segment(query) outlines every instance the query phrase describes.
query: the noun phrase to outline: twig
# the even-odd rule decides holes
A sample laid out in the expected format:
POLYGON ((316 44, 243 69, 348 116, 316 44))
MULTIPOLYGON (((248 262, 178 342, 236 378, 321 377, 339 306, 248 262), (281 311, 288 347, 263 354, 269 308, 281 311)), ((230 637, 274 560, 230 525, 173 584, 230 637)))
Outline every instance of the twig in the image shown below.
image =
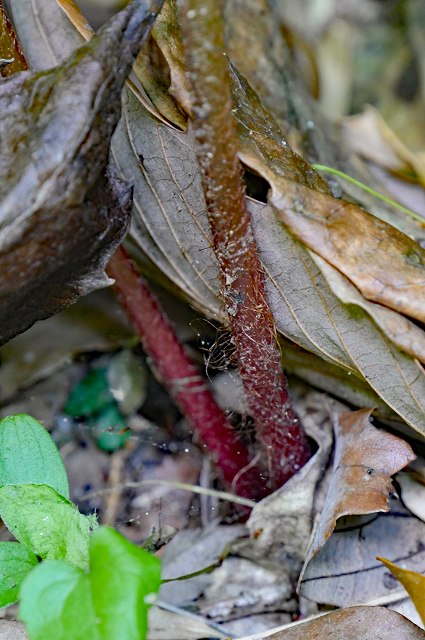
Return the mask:
POLYGON ((264 276, 254 237, 249 213, 246 207, 241 165, 238 159, 238 140, 232 112, 231 87, 224 47, 221 3, 216 0, 186 0, 186 11, 181 12, 187 62, 193 93, 193 123, 197 140, 197 155, 200 166, 214 248, 220 266, 223 295, 235 345, 239 367, 251 413, 255 421, 257 436, 267 457, 271 488, 278 488, 295 473, 309 458, 308 444, 299 420, 291 406, 273 319, 266 296, 264 276))
MULTIPOLYGON (((121 246, 114 255, 108 267, 108 273, 115 281, 115 290, 141 340, 143 347, 150 358, 155 372, 166 387, 178 407, 214 459, 221 471, 226 486, 231 488, 233 479, 240 470, 248 466, 250 461, 248 450, 229 424, 225 415, 216 402, 209 388, 179 341, 173 329, 150 290, 147 283, 137 271, 134 264, 121 246)), ((263 497, 266 493, 263 478, 258 468, 248 468, 246 472, 238 478, 237 490, 240 495, 251 498, 263 497)))
POLYGON ((87 493, 78 499, 81 501, 90 500, 95 497, 98 497, 117 490, 123 490, 129 488, 142 488, 154 485, 167 486, 173 489, 178 489, 195 493, 202 495, 207 495, 217 497, 218 499, 234 503, 251 508, 256 507, 256 502, 245 497, 234 495, 230 493, 202 487, 185 483, 156 479, 151 480, 144 480, 137 482, 127 482, 116 486, 98 490, 87 493))

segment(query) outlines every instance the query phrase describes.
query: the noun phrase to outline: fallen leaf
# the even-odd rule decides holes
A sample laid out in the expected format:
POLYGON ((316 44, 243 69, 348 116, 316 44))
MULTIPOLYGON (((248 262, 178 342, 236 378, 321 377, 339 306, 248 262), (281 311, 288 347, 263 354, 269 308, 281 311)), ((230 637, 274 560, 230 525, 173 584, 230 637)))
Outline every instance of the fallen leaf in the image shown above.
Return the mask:
MULTIPOLYGON (((360 160, 341 139, 340 126, 327 120, 317 107, 317 103, 308 92, 294 63, 292 53, 284 42, 280 27, 281 23, 279 3, 266 0, 227 0, 225 7, 225 30, 227 51, 233 63, 261 98, 270 113, 269 118, 274 117, 291 148, 308 161, 336 168, 373 188, 380 193, 388 192, 371 173, 369 167, 360 160)), ((331 175, 329 182, 335 195, 359 202, 369 211, 419 241, 425 240, 425 227, 390 205, 384 204, 357 186, 331 175)), ((319 16, 326 21, 326 11, 322 6, 319 12, 313 12, 315 28, 320 23, 319 16)), ((304 26, 309 13, 301 8, 304 26)), ((289 11, 293 16, 298 9, 298 5, 289 11)), ((418 61, 424 57, 418 54, 418 61)))
POLYGON ((78 354, 89 351, 104 351, 111 350, 126 343, 133 335, 121 310, 116 304, 110 290, 100 290, 85 297, 76 304, 40 324, 36 324, 27 331, 4 345, 0 351, 2 362, 0 370, 0 402, 10 399, 18 391, 54 374, 78 354))
POLYGON ((417 479, 415 473, 407 471, 397 474, 397 482, 400 487, 400 496, 404 504, 409 510, 413 514, 425 522, 425 485, 417 479))
MULTIPOLYGON (((372 426, 369 421, 371 409, 342 414, 335 423, 336 444, 332 476, 325 502, 311 540, 305 561, 305 567, 324 545, 335 528, 337 519, 347 515, 360 515, 389 510, 388 496, 394 489, 390 477, 415 458, 411 447, 400 438, 372 426)), ((301 573, 300 582, 304 579, 301 573)))
POLYGON ((314 640, 327 638, 333 640, 423 640, 425 635, 422 630, 401 615, 383 607, 364 607, 359 606, 340 610, 319 616, 312 620, 293 624, 276 633, 244 637, 239 640, 263 640, 267 638, 274 640, 314 640))
POLYGON ((425 362, 425 332, 406 317, 386 307, 369 301, 364 298, 349 280, 327 262, 314 253, 310 252, 311 257, 318 266, 326 279, 334 294, 345 304, 354 304, 363 308, 392 342, 402 350, 416 358, 423 363, 425 362))
MULTIPOLYGON (((377 109, 369 105, 364 109, 363 113, 345 118, 343 125, 343 132, 350 147, 366 158, 389 170, 402 173, 413 172, 417 175, 420 182, 425 186, 425 148, 410 149, 405 144, 390 127, 377 109)), ((425 138, 420 141, 425 144, 425 138)))
POLYGON ((425 321, 425 250, 416 242, 396 229, 354 205, 314 191, 292 181, 274 178, 270 200, 279 218, 301 241, 347 276, 357 287, 367 299, 384 305, 421 321, 425 321))
POLYGON ((376 559, 378 555, 388 557, 394 562, 403 561, 408 568, 425 571, 425 552, 423 542, 425 534, 425 524, 409 512, 396 497, 390 497, 391 510, 387 513, 358 516, 349 516, 339 519, 335 530, 325 544, 305 567, 299 589, 299 594, 315 602, 330 604, 341 607, 367 603, 376 599, 393 595, 397 588, 397 583, 376 559))
POLYGON ((0 326, 0 341, 4 342, 27 328, 37 320, 48 316, 92 290, 110 284, 104 273, 104 265, 125 233, 128 223, 130 193, 111 170, 108 182, 102 173, 108 160, 110 138, 120 115, 120 93, 131 63, 153 20, 155 6, 137 2, 130 5, 102 30, 93 42, 76 51, 63 65, 41 74, 26 72, 15 75, 0 84, 1 119, 0 202, 1 229, 0 236, 0 297, 1 303, 0 326))
MULTIPOLYGON (((227 634, 209 626, 207 620, 203 621, 202 616, 196 616, 191 613, 187 616, 184 609, 181 614, 164 610, 154 605, 149 609, 148 616, 148 627, 147 640, 200 640, 204 638, 226 638, 227 634)), ((0 640, 2 639, 0 634, 0 640)))
POLYGON ((384 558, 378 557, 377 559, 381 561, 401 583, 405 588, 413 602, 424 624, 425 624, 425 576, 424 576, 417 572, 403 568, 384 558))
MULTIPOLYGON (((258 503, 253 509, 247 523, 250 533, 253 551, 258 559, 285 567, 294 582, 298 577, 307 552, 315 514, 320 507, 317 503, 317 485, 327 469, 333 441, 332 424, 323 394, 311 392, 300 401, 296 401, 295 406, 308 436, 317 443, 318 449, 306 465, 281 488, 258 503)), ((337 403, 333 403, 334 410, 346 411, 346 407, 337 403)))
POLYGON ((229 557, 211 574, 211 584, 206 587, 202 596, 197 602, 202 615, 217 622, 221 622, 266 612, 283 611, 293 613, 296 609, 296 603, 293 596, 293 583, 283 564, 278 567, 272 565, 268 566, 245 558, 229 557))
MULTIPOLYGON (((188 529, 179 532, 165 548, 165 553, 162 558, 163 568, 163 579, 176 578, 200 570, 216 562, 227 545, 245 533, 246 529, 242 525, 220 526, 215 523, 203 530, 197 529, 188 529)), ((211 581, 211 574, 202 574, 184 581, 170 582, 162 585, 159 598, 169 604, 184 606, 191 603, 197 599, 211 581)))

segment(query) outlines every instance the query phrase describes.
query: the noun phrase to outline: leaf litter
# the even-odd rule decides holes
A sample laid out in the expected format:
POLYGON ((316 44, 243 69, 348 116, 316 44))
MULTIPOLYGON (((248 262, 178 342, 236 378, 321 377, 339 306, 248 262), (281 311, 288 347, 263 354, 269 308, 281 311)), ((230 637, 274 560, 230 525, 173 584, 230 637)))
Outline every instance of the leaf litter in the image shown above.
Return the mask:
MULTIPOLYGON (((277 221, 271 207, 250 201, 268 282, 269 294, 278 324, 286 338, 339 368, 348 379, 353 376, 376 391, 404 420, 422 434, 424 427, 423 373, 414 358, 420 354, 422 330, 400 315, 382 307, 373 315, 372 306, 347 282, 342 294, 329 274, 329 265, 323 266, 277 221), (395 333, 385 328, 389 312, 394 313, 395 333), (396 342, 397 332, 404 344, 396 342), (300 300, 303 290, 309 294, 300 300)), ((113 154, 123 177, 137 176, 132 237, 161 272, 209 317, 223 321, 216 271, 204 215, 204 205, 190 135, 176 130, 153 117, 160 103, 148 114, 137 97, 127 91, 123 118, 113 142, 113 154), (161 182, 165 172, 174 190, 171 195, 161 182)), ((264 632, 268 613, 287 602, 288 616, 297 614, 292 590, 307 553, 315 513, 328 514, 325 497, 339 476, 331 473, 332 432, 330 425, 343 410, 321 393, 319 402, 303 398, 302 409, 319 419, 318 450, 308 465, 287 485, 256 506, 238 544, 234 542, 232 555, 192 599, 202 596, 202 613, 213 616, 218 604, 224 618, 244 618, 248 630, 252 614, 264 632), (243 596, 240 603, 232 594, 245 586, 237 581, 239 571, 254 588, 256 570, 258 574, 258 589, 263 592, 247 610, 243 596), (263 594, 275 579, 280 580, 283 591, 274 598, 263 594), (282 541, 292 536, 294 540, 286 548, 282 541), (271 558, 279 567, 269 567, 271 558)), ((377 517, 345 516, 316 556, 306 565, 300 590, 314 601, 343 607, 368 601, 389 593, 387 575, 374 559, 377 553, 399 560, 401 539, 407 542, 402 550, 417 570, 424 561, 421 552, 422 524, 394 497, 390 497, 391 512, 377 517), (349 558, 357 541, 359 563, 350 563, 349 558), (359 530, 366 540, 359 544, 359 530)), ((304 638, 336 632, 346 639, 353 633, 386 633, 385 638, 423 638, 421 631, 388 609, 359 607, 341 610, 277 633, 275 637, 304 638)), ((244 148, 240 156, 270 182, 288 185, 288 146, 278 129, 261 129, 270 116, 251 95, 255 109, 251 113, 240 97, 245 126, 255 131, 255 166, 244 148), (271 135, 273 141, 263 154, 265 135, 271 135)), ((326 183, 295 156, 295 169, 305 187, 316 186, 325 202, 334 202, 326 183)), ((381 492, 368 492, 361 481, 352 498, 375 499, 369 509, 382 509, 391 486, 378 472, 381 492)), ((27 37, 26 45, 35 66, 48 65, 44 49, 27 37)), ((73 49, 78 40, 60 18, 54 39, 67 33, 64 49, 73 49)), ((380 443, 380 450, 391 453, 400 439, 390 435, 387 446, 380 443)), ((137 459, 134 438, 125 452, 126 462, 137 459)), ((401 444, 402 460, 409 459, 409 447, 401 444)), ((360 463, 374 470, 359 451, 360 463)), ((202 559, 209 545, 200 543, 202 559)), ((396 472, 396 465, 387 469, 388 476, 396 472)), ((335 457, 342 439, 337 435, 335 457)), ((14 18, 18 26, 26 21, 14 18)), ((357 512, 351 504, 348 513, 357 512)), ((417 295, 408 299, 416 304, 417 295)), ((198 560, 193 569, 202 568, 198 560)), ((343 513, 336 509, 335 519, 343 513)), ((177 592, 184 583, 177 582, 177 592)))

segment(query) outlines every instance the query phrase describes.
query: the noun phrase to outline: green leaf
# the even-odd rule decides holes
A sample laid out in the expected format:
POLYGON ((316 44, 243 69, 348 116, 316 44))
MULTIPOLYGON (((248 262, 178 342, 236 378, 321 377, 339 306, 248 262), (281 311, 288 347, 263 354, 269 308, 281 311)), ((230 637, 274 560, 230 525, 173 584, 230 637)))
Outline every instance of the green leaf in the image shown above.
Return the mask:
POLYGON ((102 449, 106 451, 112 452, 122 447, 130 436, 131 432, 127 427, 127 420, 121 413, 115 401, 109 405, 99 414, 91 418, 88 424, 92 429, 97 445, 102 449))
POLYGON ((102 410, 114 400, 113 396, 109 388, 109 384, 107 378, 107 370, 104 368, 98 368, 91 371, 73 388, 64 409, 67 414, 76 418, 84 416, 90 416, 102 410))
POLYGON ((37 557, 23 545, 15 542, 0 542, 0 607, 3 607, 14 602, 18 599, 19 588, 21 583, 26 576, 38 563, 37 557))
POLYGON ((43 426, 31 416, 22 414, 8 417, 0 420, 0 486, 24 484, 46 484, 66 498, 69 498, 69 489, 67 475, 59 453, 51 437, 43 426))
POLYGON ((89 535, 93 528, 94 523, 93 519, 80 514, 76 506, 48 486, 44 485, 9 485, 0 488, 0 513, 3 521, 19 542, 23 544, 43 559, 62 559, 84 569, 88 567, 88 555, 89 535))
POLYGON ((160 584, 160 563, 158 559, 132 544, 115 531, 107 527, 102 527, 95 532, 90 540, 90 570, 88 574, 61 561, 45 561, 27 576, 21 588, 20 618, 26 623, 31 640, 78 640, 142 640, 146 637, 148 605, 145 601, 146 596, 159 590, 160 584))
POLYGON ((90 592, 90 577, 80 569, 60 560, 48 560, 38 565, 27 577, 22 584, 20 592, 20 599, 19 618, 25 622, 30 640, 100 640, 96 624, 90 592))

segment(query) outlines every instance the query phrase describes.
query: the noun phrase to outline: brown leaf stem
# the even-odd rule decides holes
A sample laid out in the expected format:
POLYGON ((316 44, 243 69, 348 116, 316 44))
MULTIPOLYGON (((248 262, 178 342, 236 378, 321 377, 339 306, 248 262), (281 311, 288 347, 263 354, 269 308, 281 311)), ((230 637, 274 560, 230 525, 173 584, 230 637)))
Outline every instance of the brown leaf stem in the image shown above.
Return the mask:
POLYGON ((179 341, 172 327, 143 277, 138 273, 134 264, 121 246, 114 255, 107 269, 109 275, 115 279, 115 290, 141 340, 143 347, 151 359, 154 369, 184 416, 212 455, 221 472, 226 486, 239 495, 255 499, 263 497, 267 493, 265 480, 258 468, 251 466, 248 450, 229 424, 224 413, 217 404, 205 381, 179 341), (237 474, 237 481, 233 482, 237 474))
POLYGON ((309 458, 309 449, 301 424, 291 405, 286 381, 281 365, 281 355, 277 343, 274 321, 266 298, 264 276, 259 258, 248 211, 246 207, 241 165, 238 158, 238 140, 232 110, 231 86, 224 46, 221 10, 218 0, 187 0, 182 17, 182 25, 185 42, 186 60, 193 91, 194 111, 193 123, 198 144, 197 151, 208 208, 208 216, 213 238, 214 249, 220 265, 222 286, 226 308, 231 326, 239 367, 250 409, 256 425, 258 439, 266 453, 272 488, 276 488, 288 480, 309 458))

